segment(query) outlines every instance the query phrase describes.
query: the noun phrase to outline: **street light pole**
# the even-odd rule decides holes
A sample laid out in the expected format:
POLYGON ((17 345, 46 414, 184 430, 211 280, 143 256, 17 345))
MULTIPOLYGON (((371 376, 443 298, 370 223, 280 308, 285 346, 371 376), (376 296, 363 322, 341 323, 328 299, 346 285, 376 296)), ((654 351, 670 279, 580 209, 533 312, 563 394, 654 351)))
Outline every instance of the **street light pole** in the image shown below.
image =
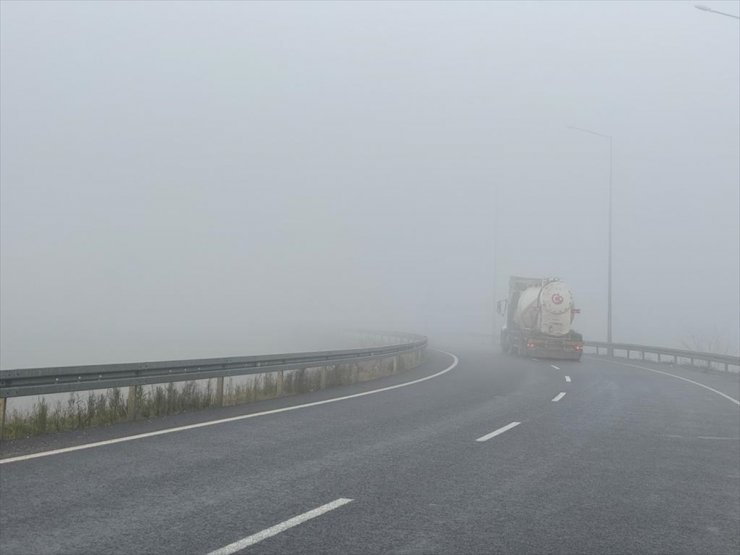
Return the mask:
POLYGON ((717 14, 722 15, 736 19, 740 20, 740 16, 735 15, 720 11, 701 5, 695 5, 694 7, 699 10, 703 11, 717 14))
POLYGON ((497 275, 499 271, 499 265, 498 246, 499 240, 498 236, 499 232, 499 217, 500 213, 499 206, 499 201, 500 197, 498 189, 499 183, 494 183, 493 194, 493 243, 492 247, 493 253, 493 272, 492 276, 493 304, 493 311, 492 318, 493 322, 492 339, 493 344, 497 344, 499 335, 497 311, 497 286, 498 284, 497 275))
POLYGON ((609 135, 609 181, 608 204, 608 296, 607 319, 607 341, 609 345, 608 350, 608 356, 613 356, 612 339, 612 228, 612 216, 613 166, 613 139, 609 135))
POLYGON ((613 136, 600 133, 587 129, 571 126, 567 128, 574 130, 605 138, 609 140, 609 177, 608 200, 608 280, 607 319, 607 331, 608 355, 613 357, 612 338, 612 211, 613 171, 613 136))

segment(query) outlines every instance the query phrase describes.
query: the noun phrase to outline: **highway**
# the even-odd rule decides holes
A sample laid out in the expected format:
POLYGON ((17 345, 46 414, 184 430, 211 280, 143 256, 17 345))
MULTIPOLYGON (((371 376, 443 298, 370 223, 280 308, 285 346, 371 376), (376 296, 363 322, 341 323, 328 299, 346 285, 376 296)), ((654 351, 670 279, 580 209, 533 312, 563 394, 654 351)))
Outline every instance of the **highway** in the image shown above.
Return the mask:
POLYGON ((735 554, 740 548, 740 394, 737 377, 632 361, 632 366, 586 356, 581 363, 522 359, 499 354, 494 346, 469 341, 432 341, 425 365, 410 372, 371 382, 270 401, 4 444, 0 450, 0 550, 3 555, 42 553, 411 553, 640 553, 735 554), (27 455, 94 442, 102 445, 32 458, 27 455), (136 434, 145 436, 121 442, 104 442, 136 434), (232 419, 196 428, 198 422, 232 419), (148 434, 178 427, 173 433, 148 434))

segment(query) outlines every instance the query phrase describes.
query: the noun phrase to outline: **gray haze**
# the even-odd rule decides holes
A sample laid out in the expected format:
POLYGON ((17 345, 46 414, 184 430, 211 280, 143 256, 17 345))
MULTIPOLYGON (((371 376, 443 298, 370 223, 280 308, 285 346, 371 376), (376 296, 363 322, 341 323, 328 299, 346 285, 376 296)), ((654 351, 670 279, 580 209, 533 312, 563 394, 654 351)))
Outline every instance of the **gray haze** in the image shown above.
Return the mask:
MULTIPOLYGON (((301 329, 360 325, 418 332, 492 332, 495 232, 497 298, 503 298, 508 275, 559 275, 570 283, 582 312, 575 326, 589 339, 604 339, 606 323, 608 140, 567 129, 571 124, 614 136, 614 340, 674 346, 687 336, 720 337, 737 353, 739 333, 739 28, 737 20, 693 9, 692 2, 286 3, 3 2, 1 36, 1 237, 2 367, 238 354, 283 346, 288 336, 300 348, 301 329)), ((703 2, 716 9, 740 14, 739 2, 703 2)))

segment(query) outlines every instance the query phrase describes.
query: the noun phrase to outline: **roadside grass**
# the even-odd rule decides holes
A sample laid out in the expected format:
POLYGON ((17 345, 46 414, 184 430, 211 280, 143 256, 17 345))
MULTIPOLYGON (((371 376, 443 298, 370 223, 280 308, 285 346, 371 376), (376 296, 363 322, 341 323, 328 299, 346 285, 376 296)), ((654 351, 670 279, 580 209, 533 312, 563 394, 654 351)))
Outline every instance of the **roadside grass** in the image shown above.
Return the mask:
POLYGON ((51 407, 45 398, 40 397, 30 410, 26 411, 13 410, 6 418, 3 430, 3 439, 15 439, 48 433, 83 428, 93 426, 108 425, 126 418, 126 403, 119 388, 115 388, 99 394, 80 392, 71 393, 66 402, 58 401, 51 407))
MULTIPOLYGON (((129 419, 127 397, 120 388, 112 388, 103 393, 87 392, 71 392, 66 402, 58 401, 52 405, 43 397, 39 397, 30 409, 25 411, 14 409, 6 417, 2 435, 2 439, 17 439, 49 433, 100 426, 106 426, 129 419)), ((137 418, 147 418, 206 408, 214 403, 216 397, 210 379, 204 388, 195 382, 185 382, 179 387, 173 383, 156 386, 147 391, 140 387, 135 388, 137 412, 137 418)))
MULTIPOLYGON (((66 402, 57 401, 51 405, 44 397, 40 397, 29 410, 14 409, 7 413, 1 439, 18 439, 44 434, 100 426, 106 426, 129 419, 128 388, 112 388, 103 393, 87 392, 71 392, 66 402)), ((136 418, 152 418, 208 408, 217 405, 214 380, 206 380, 203 386, 194 381, 132 388, 135 395, 136 418)), ((229 377, 224 384, 223 406, 227 406, 247 403, 321 389, 320 373, 304 369, 286 373, 286 378, 281 392, 277 376, 271 373, 249 376, 239 381, 229 377)))

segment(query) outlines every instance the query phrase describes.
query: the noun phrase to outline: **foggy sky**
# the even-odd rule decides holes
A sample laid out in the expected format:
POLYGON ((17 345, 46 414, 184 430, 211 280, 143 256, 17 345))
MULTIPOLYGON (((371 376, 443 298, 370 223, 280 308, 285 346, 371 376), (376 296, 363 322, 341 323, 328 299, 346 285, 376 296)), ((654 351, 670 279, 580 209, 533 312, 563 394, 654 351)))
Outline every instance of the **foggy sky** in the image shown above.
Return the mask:
MULTIPOLYGON (((560 276, 571 285, 581 313, 575 325, 589 339, 604 339, 606 330, 608 140, 567 129, 574 125, 613 135, 614 340, 675 346, 688 335, 721 335, 737 353, 739 325, 740 29, 736 20, 694 9, 691 2, 256 3, 2 2, 0 36, 0 365, 6 367, 248 354, 257 337, 276 337, 288 330, 326 326, 365 326, 425 333, 456 332, 491 333, 494 298, 503 298, 508 275, 560 276)), ((740 2, 703 2, 718 10, 740 14, 740 2)))

